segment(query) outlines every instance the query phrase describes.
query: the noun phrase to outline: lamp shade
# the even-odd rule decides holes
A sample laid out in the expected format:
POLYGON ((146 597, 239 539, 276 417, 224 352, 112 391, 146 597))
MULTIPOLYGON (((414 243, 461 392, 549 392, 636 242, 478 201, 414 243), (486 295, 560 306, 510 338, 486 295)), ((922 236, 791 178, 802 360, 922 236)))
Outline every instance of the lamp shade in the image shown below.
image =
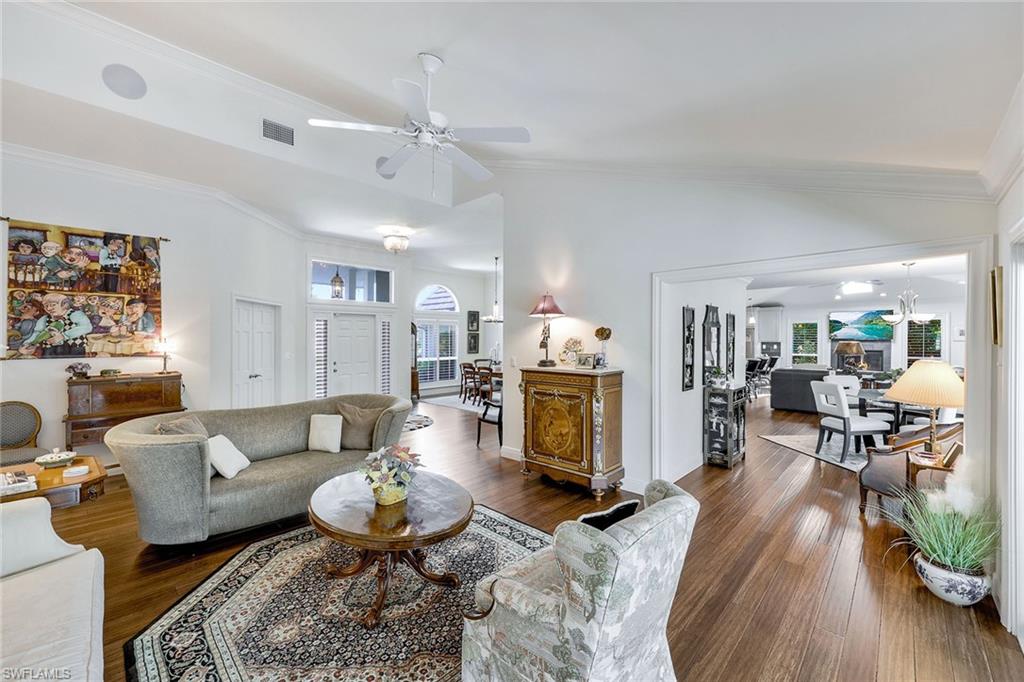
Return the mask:
POLYGON ((964 383, 948 363, 936 360, 916 360, 885 394, 886 398, 899 402, 916 404, 931 407, 943 407, 958 408, 964 405, 964 383))
POLYGON ((865 353, 863 346, 859 341, 840 341, 836 347, 836 353, 842 355, 859 355, 863 356, 865 353))
POLYGON ((532 317, 559 317, 564 316, 564 312, 559 307, 552 296, 548 293, 545 293, 529 315, 532 317))

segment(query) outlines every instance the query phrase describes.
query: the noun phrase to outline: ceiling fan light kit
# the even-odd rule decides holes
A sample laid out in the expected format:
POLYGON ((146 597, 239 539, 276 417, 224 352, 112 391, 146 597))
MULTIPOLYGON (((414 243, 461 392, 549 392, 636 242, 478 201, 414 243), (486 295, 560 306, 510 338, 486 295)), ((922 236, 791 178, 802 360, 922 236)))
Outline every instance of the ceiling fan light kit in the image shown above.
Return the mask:
POLYGON ((432 79, 443 67, 444 61, 435 54, 420 52, 418 56, 425 78, 425 88, 412 81, 395 78, 393 82, 397 98, 407 113, 405 124, 401 127, 311 118, 308 122, 310 126, 392 134, 404 139, 406 143, 389 157, 379 157, 376 161, 376 172, 384 179, 393 179, 401 167, 409 161, 419 150, 429 150, 446 158, 457 168, 476 181, 485 181, 494 177, 490 171, 455 144, 461 142, 486 142, 529 143, 530 133, 525 127, 475 127, 451 128, 445 114, 430 109, 432 79))

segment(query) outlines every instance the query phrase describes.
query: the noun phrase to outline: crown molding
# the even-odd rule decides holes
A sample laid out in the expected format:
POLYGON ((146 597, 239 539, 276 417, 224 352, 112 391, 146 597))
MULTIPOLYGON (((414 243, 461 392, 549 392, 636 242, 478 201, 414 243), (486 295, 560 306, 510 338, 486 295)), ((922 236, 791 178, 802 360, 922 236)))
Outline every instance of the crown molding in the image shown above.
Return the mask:
POLYGON ((289 236, 309 242, 356 249, 372 250, 377 242, 351 239, 296 228, 270 215, 249 203, 223 190, 141 171, 0 141, 0 163, 9 159, 43 168, 77 173, 93 177, 100 177, 117 182, 163 191, 173 192, 217 201, 250 218, 274 228, 289 236))
POLYGON ((697 167, 643 164, 597 164, 564 162, 552 160, 507 160, 497 159, 484 161, 493 170, 509 172, 525 172, 585 174, 599 174, 612 176, 716 183, 731 185, 798 191, 837 192, 963 202, 994 203, 977 172, 919 169, 825 167, 820 168, 774 167, 697 167))
POLYGON ((979 174, 990 194, 996 202, 1001 201, 1011 186, 1024 171, 1024 76, 1018 82, 1009 105, 983 161, 979 174))

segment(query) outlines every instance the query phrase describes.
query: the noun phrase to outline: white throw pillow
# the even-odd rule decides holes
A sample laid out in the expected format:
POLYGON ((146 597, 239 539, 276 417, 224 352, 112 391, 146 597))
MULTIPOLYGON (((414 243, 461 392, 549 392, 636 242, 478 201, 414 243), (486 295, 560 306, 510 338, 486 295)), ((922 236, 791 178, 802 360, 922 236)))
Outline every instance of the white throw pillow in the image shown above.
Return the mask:
POLYGON ((308 450, 315 451, 322 451, 334 453, 339 453, 341 449, 341 440, 343 424, 343 419, 341 415, 313 414, 310 418, 310 426, 308 442, 308 450))
POLYGON ((212 467, 222 476, 229 479, 233 478, 242 470, 248 467, 251 463, 249 459, 235 447, 233 443, 224 435, 217 435, 208 439, 207 444, 212 467))

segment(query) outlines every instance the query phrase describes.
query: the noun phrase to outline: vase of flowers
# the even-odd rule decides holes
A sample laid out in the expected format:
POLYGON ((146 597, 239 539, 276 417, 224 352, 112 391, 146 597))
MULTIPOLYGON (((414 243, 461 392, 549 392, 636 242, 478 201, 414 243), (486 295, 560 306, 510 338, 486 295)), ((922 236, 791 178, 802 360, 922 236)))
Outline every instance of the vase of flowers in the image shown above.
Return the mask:
POLYGON ((717 388, 725 387, 728 383, 728 377, 723 369, 719 367, 713 367, 708 371, 710 385, 717 388))
POLYGON ((421 465, 418 454, 412 453, 409 448, 397 445, 391 445, 369 454, 359 472, 363 474, 370 486, 378 505, 391 505, 407 499, 408 488, 415 476, 415 469, 421 465))
POLYGON ((918 575, 933 594, 950 603, 960 606, 967 606, 980 602, 991 590, 991 579, 985 574, 984 563, 995 554, 999 546, 999 523, 997 514, 990 503, 978 504, 969 500, 966 504, 944 491, 927 494, 912 488, 898 494, 902 509, 895 511, 882 510, 886 516, 904 531, 907 537, 893 541, 892 545, 913 545, 917 550, 914 554, 914 565, 918 575))

